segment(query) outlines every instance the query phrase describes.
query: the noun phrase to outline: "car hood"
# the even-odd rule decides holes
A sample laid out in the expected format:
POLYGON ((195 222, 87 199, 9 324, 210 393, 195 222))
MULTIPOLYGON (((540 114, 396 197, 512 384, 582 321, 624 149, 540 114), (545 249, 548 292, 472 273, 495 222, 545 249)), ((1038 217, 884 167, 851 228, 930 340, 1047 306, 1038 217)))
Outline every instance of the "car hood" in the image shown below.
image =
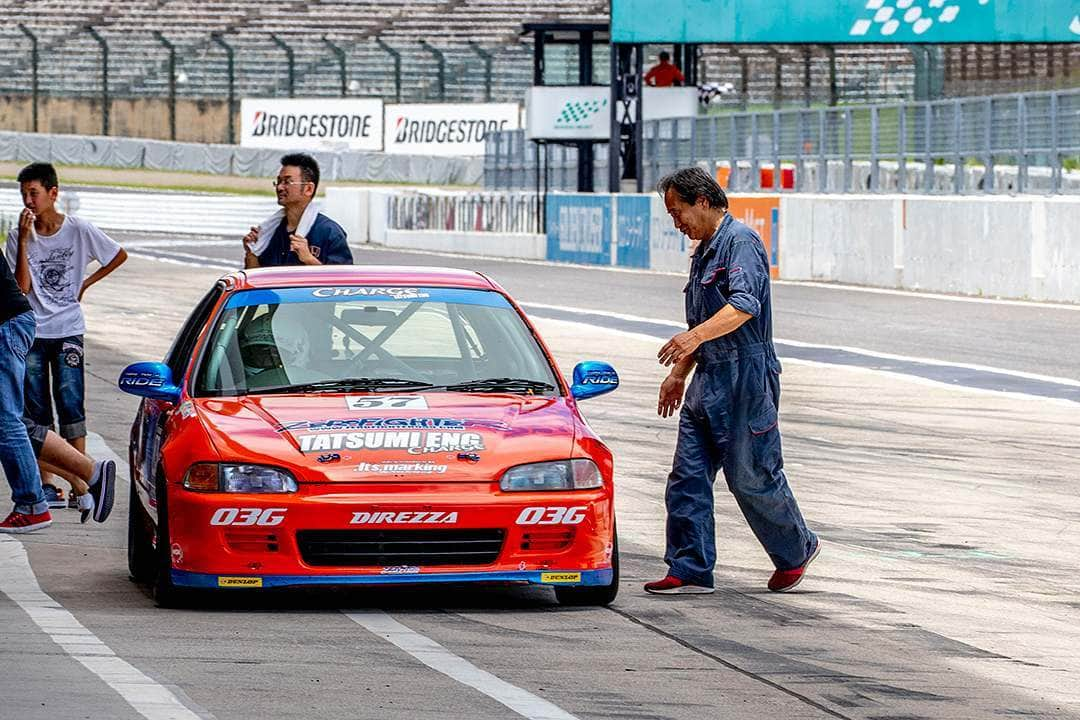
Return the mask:
POLYGON ((507 467, 524 463, 569 458, 574 445, 575 413, 565 398, 492 394, 432 393, 391 398, 377 395, 279 395, 195 400, 194 407, 223 461, 275 465, 292 470, 300 482, 489 481, 498 478, 507 467))

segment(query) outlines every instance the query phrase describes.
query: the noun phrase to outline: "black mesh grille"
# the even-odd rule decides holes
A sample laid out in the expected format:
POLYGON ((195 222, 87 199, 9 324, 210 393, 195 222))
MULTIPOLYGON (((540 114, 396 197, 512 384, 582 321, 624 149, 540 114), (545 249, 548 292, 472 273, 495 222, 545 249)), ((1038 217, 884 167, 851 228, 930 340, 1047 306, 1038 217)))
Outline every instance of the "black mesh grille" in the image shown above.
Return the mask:
POLYGON ((306 530, 297 532, 297 541, 304 563, 315 566, 383 567, 390 566, 488 565, 497 561, 504 539, 504 529, 460 529, 456 530, 306 530))

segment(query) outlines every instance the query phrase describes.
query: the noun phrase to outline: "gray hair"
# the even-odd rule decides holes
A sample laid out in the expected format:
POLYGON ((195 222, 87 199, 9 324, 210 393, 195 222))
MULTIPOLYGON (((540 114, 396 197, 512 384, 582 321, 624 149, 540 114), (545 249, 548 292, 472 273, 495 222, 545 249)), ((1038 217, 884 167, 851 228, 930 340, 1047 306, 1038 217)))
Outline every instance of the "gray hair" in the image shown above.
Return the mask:
POLYGON ((657 184, 656 189, 663 198, 669 189, 674 189, 682 201, 691 205, 695 204, 700 197, 704 197, 711 208, 727 210, 728 206, 728 201, 724 192, 715 179, 698 166, 693 166, 677 170, 663 177, 657 184))

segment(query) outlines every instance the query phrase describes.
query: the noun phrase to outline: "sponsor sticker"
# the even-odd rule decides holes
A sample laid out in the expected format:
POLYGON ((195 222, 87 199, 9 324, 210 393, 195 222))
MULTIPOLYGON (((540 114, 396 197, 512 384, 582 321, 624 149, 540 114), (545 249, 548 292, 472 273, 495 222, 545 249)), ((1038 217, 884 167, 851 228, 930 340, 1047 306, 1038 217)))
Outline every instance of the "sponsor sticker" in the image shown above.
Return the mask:
POLYGON ((390 474, 395 475, 403 475, 407 474, 418 475, 444 474, 449 466, 445 464, 438 464, 430 462, 402 462, 385 461, 377 463, 361 463, 355 467, 355 472, 384 475, 390 474))
POLYGON ((362 298, 370 298, 400 300, 416 300, 429 298, 430 294, 418 288, 398 287, 321 287, 312 291, 313 297, 324 298, 340 297, 347 298, 355 297, 362 298))
POLYGON ((218 576, 218 587, 238 587, 259 588, 263 587, 263 579, 260 577, 252 577, 238 576, 234 577, 228 576, 218 576))
POLYGON ((516 524, 521 525, 574 525, 579 524, 585 519, 587 510, 583 505, 574 507, 527 507, 522 510, 516 520, 516 524))
POLYGON ((541 582, 554 584, 563 583, 579 583, 581 580, 581 572, 541 572, 541 582))
POLYGON ((210 521, 210 526, 275 526, 280 524, 285 520, 287 508, 246 508, 224 507, 216 510, 213 514, 210 521))
POLYGON ((402 410, 428 410, 426 398, 421 395, 410 395, 390 396, 382 395, 380 396, 346 396, 346 406, 351 410, 389 409, 402 410))
POLYGON ((190 401, 185 401, 178 408, 180 415, 184 418, 190 418, 195 416, 196 414, 193 403, 190 401))
POLYGON ((440 431, 369 431, 361 432, 314 434, 302 435, 298 437, 301 451, 305 453, 345 450, 375 450, 390 449, 403 450, 412 455, 446 452, 468 452, 485 449, 482 435, 474 432, 440 431))
MULTIPOLYGON (((463 430, 469 428, 480 428, 503 432, 508 432, 512 428, 505 422, 494 420, 472 420, 452 418, 428 417, 362 417, 358 418, 331 419, 316 421, 298 421, 279 424, 274 428, 278 433, 299 431, 318 432, 330 432, 352 430, 463 430)), ((357 396, 357 399, 366 400, 377 399, 365 396, 357 396)), ((408 396, 422 399, 424 396, 408 396)))
POLYGON ((380 573, 384 575, 397 575, 418 574, 421 569, 417 566, 389 566, 381 569, 380 573))
POLYGON ((353 513, 350 523, 355 525, 384 524, 396 525, 401 524, 456 524, 458 520, 458 512, 427 511, 377 512, 362 511, 353 513))

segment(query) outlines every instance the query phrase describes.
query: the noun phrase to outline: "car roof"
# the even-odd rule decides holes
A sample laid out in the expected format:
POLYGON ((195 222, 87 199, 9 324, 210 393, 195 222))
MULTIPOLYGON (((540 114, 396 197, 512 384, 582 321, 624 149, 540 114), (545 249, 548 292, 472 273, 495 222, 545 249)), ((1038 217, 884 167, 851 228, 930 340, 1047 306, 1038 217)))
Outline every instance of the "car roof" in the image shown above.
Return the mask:
POLYGON ((330 266, 310 267, 298 266, 248 269, 231 273, 225 277, 230 280, 234 290, 264 288, 306 287, 316 285, 348 285, 450 287, 502 291, 499 287, 479 272, 449 268, 414 266, 369 265, 334 265, 330 266))

